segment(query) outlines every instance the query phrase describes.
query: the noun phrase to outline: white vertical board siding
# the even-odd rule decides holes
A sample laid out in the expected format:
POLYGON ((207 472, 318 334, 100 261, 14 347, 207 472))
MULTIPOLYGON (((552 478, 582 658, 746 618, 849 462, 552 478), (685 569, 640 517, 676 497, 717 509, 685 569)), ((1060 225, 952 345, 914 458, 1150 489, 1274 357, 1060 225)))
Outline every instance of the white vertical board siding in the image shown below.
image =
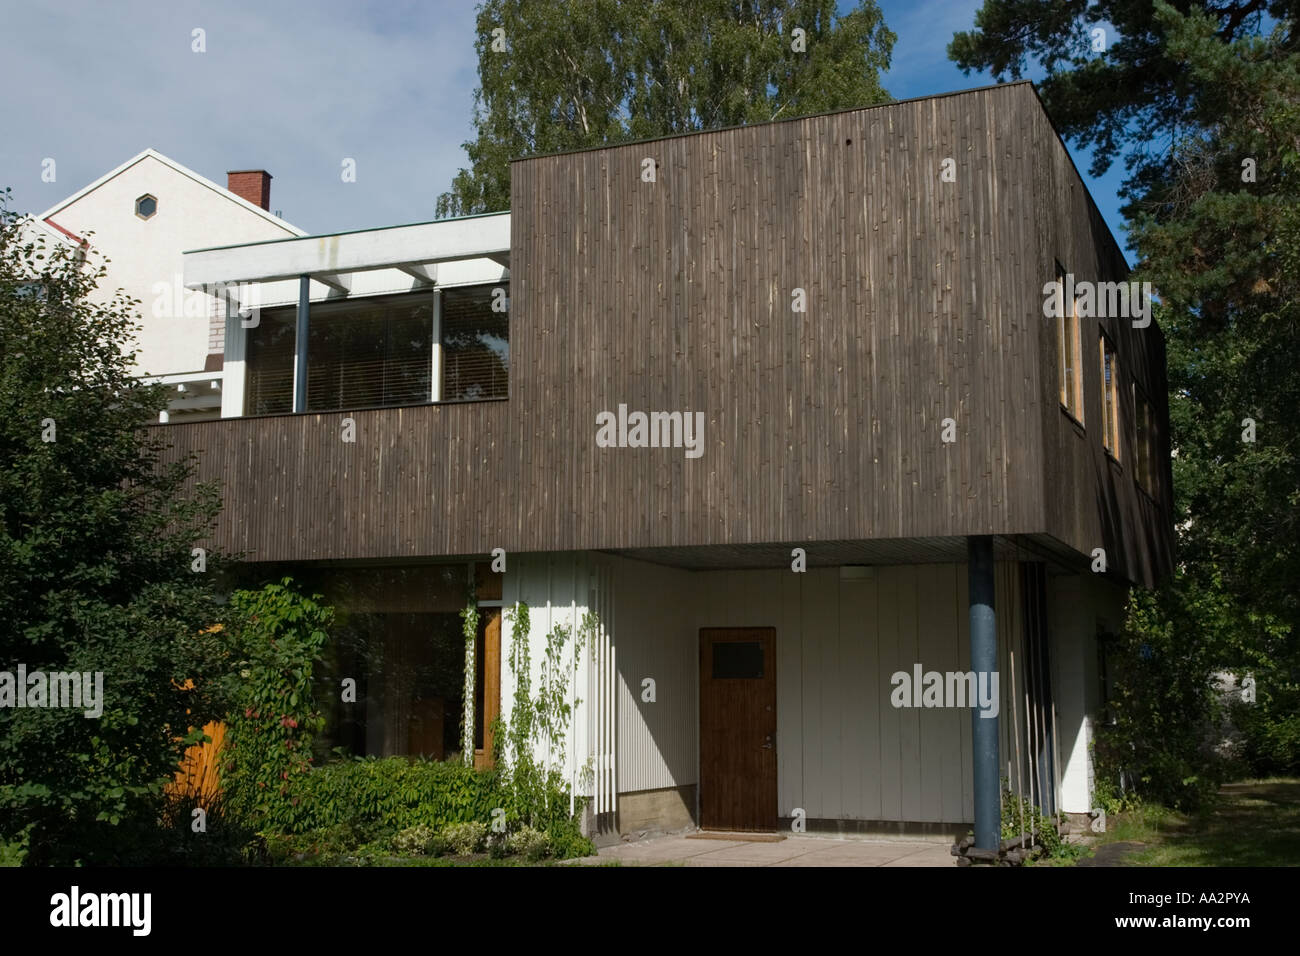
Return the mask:
POLYGON ((616 727, 615 723, 617 682, 615 649, 612 636, 617 626, 613 596, 613 572, 608 563, 597 561, 592 569, 593 609, 599 621, 589 653, 587 691, 581 710, 585 716, 584 724, 587 728, 588 749, 592 762, 591 782, 594 811, 599 814, 615 812, 616 806, 617 784, 616 773, 616 727))
MULTIPOLYGON (((812 819, 829 819, 959 823, 973 819, 969 709, 893 708, 891 675, 920 663, 925 671, 967 671, 970 665, 967 567, 954 564, 873 568, 867 577, 841 579, 839 569, 688 572, 610 556, 592 556, 592 565, 604 569, 598 604, 609 635, 616 676, 615 783, 619 794, 698 783, 698 634, 702 627, 774 627, 777 633, 778 809, 784 817, 801 808, 812 819), (656 702, 641 701, 643 678, 656 681, 656 702)), ((995 607, 999 642, 1003 766, 1014 757, 1011 716, 1014 712, 1024 741, 1023 660, 1019 573, 1015 563, 999 563, 996 569, 995 607), (1013 658, 1018 671, 1012 691, 1010 669, 1013 658)), ((593 729, 591 753, 600 751, 599 729, 593 729)), ((546 633, 539 618, 533 628, 546 633)))
MULTIPOLYGON (((510 556, 503 586, 504 604, 501 637, 501 711, 503 719, 511 719, 517 682, 508 662, 515 629, 514 604, 525 603, 529 610, 529 671, 534 697, 539 686, 547 636, 556 625, 567 625, 574 634, 591 604, 591 566, 585 553, 558 553, 549 555, 526 554, 510 556)), ((590 654, 586 651, 579 655, 577 671, 572 671, 572 636, 562 658, 568 671, 570 686, 569 701, 577 704, 569 722, 568 731, 560 747, 551 754, 552 765, 562 770, 577 796, 591 796, 590 778, 584 772, 592 752, 584 691, 590 686, 590 654)), ((534 750, 537 760, 546 760, 546 748, 540 742, 534 750)))
POLYGON ((696 626, 699 587, 704 575, 611 557, 601 559, 612 570, 615 623, 612 634, 617 670, 616 772, 618 792, 623 793, 693 784, 698 780, 698 651, 696 626), (648 677, 655 681, 656 701, 642 701, 642 681, 648 677))

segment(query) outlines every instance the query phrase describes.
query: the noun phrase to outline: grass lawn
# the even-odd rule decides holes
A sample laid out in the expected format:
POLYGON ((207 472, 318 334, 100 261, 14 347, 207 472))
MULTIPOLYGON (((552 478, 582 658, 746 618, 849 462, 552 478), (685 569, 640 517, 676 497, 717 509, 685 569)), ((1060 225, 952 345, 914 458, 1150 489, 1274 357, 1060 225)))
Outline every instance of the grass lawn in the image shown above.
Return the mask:
POLYGON ((1292 778, 1237 782, 1222 787, 1216 803, 1194 817, 1155 807, 1107 817, 1107 832, 1094 845, 1126 841, 1144 845, 1123 857, 1123 865, 1165 867, 1300 866, 1300 780, 1292 778))

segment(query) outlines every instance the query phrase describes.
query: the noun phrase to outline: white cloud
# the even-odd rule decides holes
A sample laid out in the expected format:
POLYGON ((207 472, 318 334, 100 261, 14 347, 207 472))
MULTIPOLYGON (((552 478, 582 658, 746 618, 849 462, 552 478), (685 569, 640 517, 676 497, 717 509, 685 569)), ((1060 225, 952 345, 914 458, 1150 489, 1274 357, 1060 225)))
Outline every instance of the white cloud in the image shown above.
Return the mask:
POLYGON ((331 0, 321 3, 232 0, 217 6, 189 1, 164 5, 131 0, 74 9, 23 5, 6 12, 6 55, 0 65, 0 79, 7 91, 7 142, 0 146, 0 186, 13 185, 16 209, 33 212, 48 207, 149 145, 223 185, 227 168, 266 168, 273 174, 272 207, 311 233, 432 219, 435 199, 465 160, 460 144, 471 136, 472 93, 477 81, 472 4, 390 3, 372 6, 331 0), (58 182, 41 182, 41 159, 48 156, 57 159, 58 182), (357 182, 344 184, 339 174, 344 157, 357 159, 357 182), (191 31, 206 30, 206 53, 191 52, 191 31))

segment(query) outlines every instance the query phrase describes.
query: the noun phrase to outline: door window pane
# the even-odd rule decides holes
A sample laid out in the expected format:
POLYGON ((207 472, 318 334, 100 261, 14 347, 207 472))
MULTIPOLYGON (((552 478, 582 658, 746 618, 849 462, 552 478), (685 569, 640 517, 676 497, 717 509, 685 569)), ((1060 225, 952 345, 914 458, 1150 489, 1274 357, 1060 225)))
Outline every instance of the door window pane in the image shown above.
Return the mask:
POLYGON ((715 642, 713 646, 713 661, 712 678, 717 679, 761 679, 764 675, 762 642, 715 642))

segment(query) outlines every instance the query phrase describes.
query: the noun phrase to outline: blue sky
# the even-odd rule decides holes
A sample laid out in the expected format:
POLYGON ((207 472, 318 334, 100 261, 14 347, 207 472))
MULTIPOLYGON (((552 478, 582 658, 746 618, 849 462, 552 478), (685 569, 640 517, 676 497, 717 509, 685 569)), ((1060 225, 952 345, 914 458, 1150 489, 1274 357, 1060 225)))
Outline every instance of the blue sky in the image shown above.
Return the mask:
MULTIPOLYGON (((0 187, 12 186, 17 211, 40 212, 150 146, 224 186, 227 169, 265 168, 273 174, 271 208, 310 233, 330 232, 433 219, 435 199, 466 160, 461 144, 470 137, 477 62, 474 49, 474 2, 403 0, 359 4, 353 0, 175 0, 165 3, 135 0, 13 5, 5 11, 0 77, 7 95, 4 139, 0 143, 0 187), (42 161, 56 159, 56 182, 42 182, 42 161), (356 160, 356 182, 341 181, 341 163, 356 160), (192 51, 194 29, 205 30, 206 53, 192 51)), ((898 99, 990 84, 988 75, 965 75, 948 60, 944 49, 955 31, 971 28, 978 0, 882 0, 885 20, 898 37, 884 86, 898 99)), ((1090 190, 1120 243, 1125 242, 1115 196, 1121 175, 1114 167, 1102 180, 1088 180, 1090 190)), ((1086 178, 1088 157, 1075 149, 1075 161, 1086 178)))

